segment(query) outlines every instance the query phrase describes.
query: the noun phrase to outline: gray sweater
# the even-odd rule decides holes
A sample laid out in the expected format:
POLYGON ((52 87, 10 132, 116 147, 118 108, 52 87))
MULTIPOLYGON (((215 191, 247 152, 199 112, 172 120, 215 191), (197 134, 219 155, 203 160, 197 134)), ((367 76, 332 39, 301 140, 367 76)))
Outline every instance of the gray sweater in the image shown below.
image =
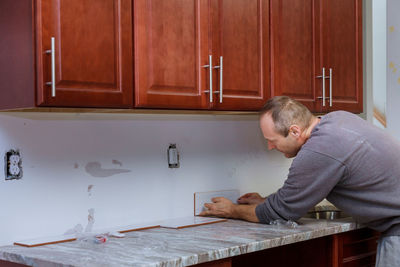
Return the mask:
POLYGON ((355 220, 386 235, 400 235, 400 143, 384 131, 374 126, 355 115, 344 111, 336 111, 323 116, 319 124, 313 129, 310 137, 293 160, 288 176, 282 188, 275 193, 268 196, 265 202, 260 204, 256 208, 256 214, 260 222, 267 223, 276 219, 297 220, 318 203, 325 198, 340 209, 352 215, 355 220))

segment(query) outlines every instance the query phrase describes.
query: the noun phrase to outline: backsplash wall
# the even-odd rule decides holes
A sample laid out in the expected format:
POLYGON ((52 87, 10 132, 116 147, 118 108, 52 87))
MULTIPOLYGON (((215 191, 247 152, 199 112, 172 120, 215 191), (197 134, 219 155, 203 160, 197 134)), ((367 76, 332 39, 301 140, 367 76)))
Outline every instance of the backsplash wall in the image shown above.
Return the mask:
POLYGON ((19 149, 22 155, 23 179, 6 181, 2 173, 0 177, 1 228, 0 245, 11 245, 14 241, 46 236, 63 234, 78 226, 84 229, 88 224, 89 209, 94 211, 94 229, 148 222, 177 217, 193 215, 193 192, 239 189, 241 194, 256 191, 266 195, 273 192, 281 186, 286 177, 291 161, 276 151, 269 151, 259 128, 257 116, 176 115, 100 114, 25 114, 23 118, 2 112, 0 116, 0 150, 3 154, 10 149, 19 149), (167 149, 170 143, 176 143, 180 154, 180 169, 169 169, 167 162, 167 149))

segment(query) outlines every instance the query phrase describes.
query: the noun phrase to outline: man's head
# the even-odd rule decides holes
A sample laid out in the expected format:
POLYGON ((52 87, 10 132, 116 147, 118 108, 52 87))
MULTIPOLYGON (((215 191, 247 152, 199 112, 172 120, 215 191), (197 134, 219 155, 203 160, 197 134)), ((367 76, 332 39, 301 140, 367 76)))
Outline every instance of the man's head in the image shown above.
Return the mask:
POLYGON ((285 96, 277 96, 269 99, 260 112, 260 126, 264 136, 268 140, 268 149, 275 149, 283 153, 286 157, 290 158, 296 156, 301 147, 307 140, 310 134, 310 127, 314 119, 316 119, 306 107, 297 101, 285 96))

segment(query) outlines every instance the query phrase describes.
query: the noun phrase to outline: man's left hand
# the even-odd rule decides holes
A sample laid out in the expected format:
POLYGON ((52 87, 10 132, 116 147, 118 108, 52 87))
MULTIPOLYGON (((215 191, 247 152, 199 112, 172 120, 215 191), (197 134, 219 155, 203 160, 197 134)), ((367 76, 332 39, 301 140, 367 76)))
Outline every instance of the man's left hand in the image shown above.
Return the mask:
POLYGON ((213 203, 205 203, 204 206, 208 209, 198 214, 201 216, 205 216, 209 215, 213 216, 229 218, 235 218, 234 214, 235 204, 234 204, 229 200, 223 197, 215 197, 211 199, 213 203))

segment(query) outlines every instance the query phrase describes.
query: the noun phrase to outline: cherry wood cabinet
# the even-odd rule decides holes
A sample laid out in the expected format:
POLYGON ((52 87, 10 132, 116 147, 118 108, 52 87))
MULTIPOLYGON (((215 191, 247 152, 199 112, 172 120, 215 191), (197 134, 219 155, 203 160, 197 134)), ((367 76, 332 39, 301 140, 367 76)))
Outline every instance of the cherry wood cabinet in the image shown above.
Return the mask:
POLYGON ((363 104, 362 65, 362 0, 341 0, 337 1, 321 0, 271 0, 271 87, 272 95, 287 95, 299 100, 314 112, 327 112, 342 109, 357 113, 362 112, 363 104))
POLYGON ((362 112, 363 97, 362 72, 362 0, 167 0, 163 1, 157 0, 0 0, 0 7, 0 71, 0 109, 44 107, 147 108, 211 110, 259 110, 270 96, 287 95, 299 100, 314 112, 326 112, 341 109, 357 113, 362 112), (325 78, 321 77, 325 69, 325 78))
POLYGON ((358 230, 345 233, 338 234, 333 236, 332 250, 333 260, 332 267, 342 267, 375 266, 377 243, 379 237, 379 233, 366 228, 358 230))
POLYGON ((332 69, 332 77, 327 81, 326 88, 327 92, 326 96, 329 97, 328 84, 332 80, 332 106, 327 102, 325 107, 322 107, 322 111, 326 112, 340 109, 358 113, 362 112, 363 102, 363 87, 362 72, 363 74, 362 55, 362 0, 337 0, 333 1, 325 0, 322 7, 323 17, 322 23, 323 45, 323 59, 327 70, 332 69))
POLYGON ((218 0, 214 1, 202 0, 170 0, 166 1, 146 0, 135 0, 134 4, 135 64, 135 107, 234 110, 259 110, 270 96, 269 85, 269 0, 218 0))
POLYGON ((131 107, 133 102, 132 55, 132 5, 130 0, 38 0, 36 5, 37 15, 37 47, 38 93, 37 104, 45 106, 72 106, 95 107, 131 107), (45 51, 51 50, 51 40, 53 36, 55 41, 55 82, 55 95, 51 95, 51 86, 45 83, 52 82, 51 71, 51 54, 45 51))
POLYGON ((208 108, 207 95, 201 92, 207 89, 207 71, 202 67, 208 59, 208 46, 209 42, 208 27, 209 8, 207 1, 191 0, 170 0, 166 1, 144 0, 134 0, 134 34, 135 43, 134 47, 135 67, 135 107, 203 109, 208 108))
POLYGON ((197 267, 262 267, 266 266, 273 267, 285 267, 289 266, 306 267, 358 267, 375 266, 377 243, 379 236, 378 232, 365 228, 351 231, 290 244, 251 253, 243 254, 238 256, 216 261, 195 265, 197 267))
POLYGON ((8 35, 7 40, 0 45, 1 50, 12 53, 16 59, 22 58, 21 54, 28 54, 29 58, 20 62, 16 61, 11 57, 0 64, 3 71, 8 63, 16 67, 8 72, 8 77, 2 77, 1 93, 5 98, 1 103, 2 108, 12 108, 42 106, 65 107, 105 107, 114 108, 133 107, 132 5, 132 0, 53 0, 19 1, 5 0, 0 4, 5 16, 5 26, 1 28, 2 35, 8 35), (29 80, 30 85, 14 83, 21 78, 29 80), (9 91, 13 98, 7 96, 9 91), (7 85, 3 86, 3 78, 7 85), (22 40, 18 35, 25 36, 22 40), (22 2, 17 4, 13 2, 22 2))

